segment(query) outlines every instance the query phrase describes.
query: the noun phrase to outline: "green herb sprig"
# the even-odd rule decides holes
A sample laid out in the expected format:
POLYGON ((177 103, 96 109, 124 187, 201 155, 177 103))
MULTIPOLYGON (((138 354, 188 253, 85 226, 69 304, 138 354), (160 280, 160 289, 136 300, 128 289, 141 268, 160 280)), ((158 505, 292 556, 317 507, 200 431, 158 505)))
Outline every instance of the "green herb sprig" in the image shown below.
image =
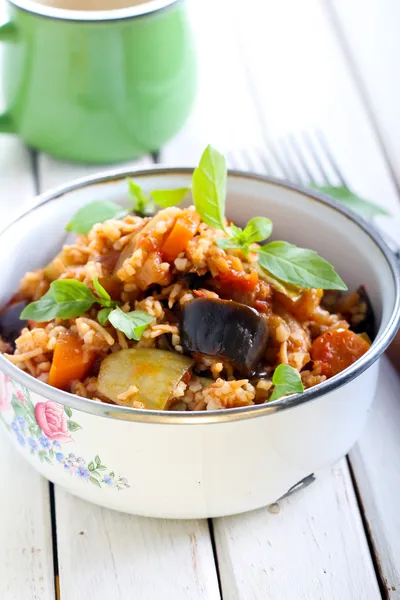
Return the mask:
POLYGON ((130 178, 128 178, 129 193, 133 203, 132 209, 130 210, 110 201, 94 201, 82 207, 72 218, 66 227, 66 231, 82 234, 87 234, 95 224, 101 223, 109 219, 118 219, 126 216, 129 212, 133 212, 141 216, 148 216, 154 214, 156 205, 161 208, 166 208, 177 205, 183 201, 190 188, 185 188, 154 190, 147 195, 142 188, 130 178))
POLYGON ((363 217, 369 219, 378 216, 389 216, 389 212, 382 207, 357 195, 348 188, 344 186, 324 186, 312 185, 311 187, 322 192, 339 201, 343 204, 363 217))
POLYGON ((84 284, 76 280, 71 279, 57 280, 51 283, 49 291, 39 300, 26 306, 19 317, 23 320, 32 320, 38 322, 46 322, 57 318, 64 319, 76 318, 88 311, 95 303, 103 307, 98 314, 99 323, 103 326, 109 321, 115 328, 121 331, 130 339, 139 340, 147 326, 154 320, 148 313, 138 310, 125 313, 120 309, 118 302, 112 300, 110 296, 96 277, 92 283, 97 296, 84 284))
POLYGON ((316 288, 346 291, 347 287, 331 265, 314 251, 300 248, 283 241, 272 242, 260 247, 254 247, 255 243, 264 241, 269 238, 272 232, 272 223, 268 218, 256 217, 250 220, 244 229, 226 223, 225 214, 227 169, 225 159, 219 152, 209 145, 203 153, 199 165, 195 170, 193 176, 192 190, 195 207, 205 223, 220 230, 224 231, 227 237, 218 239, 217 243, 220 248, 227 249, 240 249, 246 256, 250 250, 258 252, 260 266, 265 272, 268 277, 273 276, 279 282, 285 282, 305 289, 316 288))
POLYGON ((281 364, 275 369, 272 379, 272 381, 274 388, 271 396, 268 401, 271 402, 285 396, 304 392, 304 389, 300 375, 298 371, 289 365, 281 364))
POLYGON ((250 220, 244 230, 232 224, 228 227, 225 217, 226 184, 227 176, 226 158, 209 145, 204 152, 200 160, 199 166, 194 170, 192 184, 193 199, 196 210, 201 216, 203 221, 210 226, 223 231, 227 234, 229 238, 221 238, 217 240, 217 245, 223 249, 240 249, 247 255, 252 244, 263 241, 272 234, 272 223, 269 219, 262 217, 256 217, 250 220))

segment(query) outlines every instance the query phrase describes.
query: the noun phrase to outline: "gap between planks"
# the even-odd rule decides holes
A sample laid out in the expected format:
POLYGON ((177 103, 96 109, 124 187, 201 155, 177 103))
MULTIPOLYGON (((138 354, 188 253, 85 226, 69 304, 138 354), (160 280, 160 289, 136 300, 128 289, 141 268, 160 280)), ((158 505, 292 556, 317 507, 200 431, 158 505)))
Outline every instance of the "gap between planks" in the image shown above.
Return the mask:
POLYGON ((306 489, 280 502, 277 510, 266 508, 242 515, 214 519, 215 538, 219 562, 223 597, 229 600, 273 600, 280 598, 287 600, 377 600, 381 597, 346 461, 342 459, 338 464, 317 474, 316 481, 306 489))

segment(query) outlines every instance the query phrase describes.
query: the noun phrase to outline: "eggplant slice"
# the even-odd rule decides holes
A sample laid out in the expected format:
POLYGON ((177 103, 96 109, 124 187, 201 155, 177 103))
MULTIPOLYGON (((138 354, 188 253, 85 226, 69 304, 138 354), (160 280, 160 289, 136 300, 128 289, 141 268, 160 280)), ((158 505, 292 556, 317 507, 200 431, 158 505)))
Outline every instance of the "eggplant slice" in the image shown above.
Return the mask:
POLYGON ((227 361, 243 376, 247 377, 251 375, 265 350, 269 335, 267 321, 256 310, 243 304, 227 300, 204 298, 198 298, 185 305, 182 312, 182 346, 186 352, 203 354, 227 361))
POLYGON ((26 300, 25 301, 15 302, 10 304, 0 311, 0 335, 3 340, 11 345, 13 352, 15 349, 15 341, 20 335, 23 328, 27 326, 27 321, 20 320, 20 316, 27 304, 26 300))

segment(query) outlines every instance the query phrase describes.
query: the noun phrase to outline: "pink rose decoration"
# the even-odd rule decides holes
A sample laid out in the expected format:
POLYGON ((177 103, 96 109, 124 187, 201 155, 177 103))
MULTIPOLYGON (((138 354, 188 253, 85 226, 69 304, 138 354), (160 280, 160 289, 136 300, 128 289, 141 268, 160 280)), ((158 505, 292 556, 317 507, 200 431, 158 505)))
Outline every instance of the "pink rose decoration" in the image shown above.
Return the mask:
POLYGON ((18 399, 24 406, 26 401, 24 394, 20 391, 19 390, 15 392, 18 399))
POLYGON ((10 395, 8 389, 8 384, 10 380, 9 376, 3 375, 2 382, 1 379, 1 375, 0 378, 0 383, 1 381, 0 390, 0 411, 5 411, 11 408, 10 399, 10 395))
POLYGON ((47 437, 51 440, 56 440, 66 442, 72 441, 71 435, 68 430, 67 421, 63 406, 52 401, 45 402, 40 402, 35 405, 35 417, 39 426, 47 437))

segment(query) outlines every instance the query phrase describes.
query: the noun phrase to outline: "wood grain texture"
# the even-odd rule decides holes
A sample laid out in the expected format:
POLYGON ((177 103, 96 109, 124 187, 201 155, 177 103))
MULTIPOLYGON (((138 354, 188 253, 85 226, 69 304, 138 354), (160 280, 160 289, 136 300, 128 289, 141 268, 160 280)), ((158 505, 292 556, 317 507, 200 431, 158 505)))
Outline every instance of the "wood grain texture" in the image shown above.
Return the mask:
POLYGON ((83 599, 88 600, 126 600, 131 597, 140 600, 158 600, 162 598, 178 600, 218 600, 220 596, 207 521, 171 521, 141 518, 118 513, 91 505, 70 495, 62 489, 56 489, 57 534, 60 571, 61 600, 83 599))
MULTIPOLYGON (((263 136, 273 140, 282 141, 289 135, 317 129, 322 130, 344 175, 356 193, 379 203, 388 209, 396 219, 400 220, 400 205, 394 183, 390 175, 364 104, 328 14, 320 0, 310 0, 300 3, 293 0, 283 0, 279 3, 265 2, 261 7, 256 0, 248 0, 246 11, 241 11, 238 6, 232 11, 243 50, 249 81, 252 85, 263 136), (258 18, 253 18, 256 10, 258 18)), ((396 237, 398 229, 397 222, 390 218, 381 217, 376 221, 396 237)), ((307 150, 303 146, 303 154, 317 180, 321 178, 307 150)), ((333 179, 334 174, 325 166, 333 179)))
MULTIPOLYGON (((0 420, 0 453, 2 457, 3 471, 0 500, 0 598, 6 600, 55 600, 49 494, 48 483, 20 456, 9 440, 2 422, 0 420)), ((34 182, 31 169, 31 157, 29 152, 15 136, 7 135, 0 135, 0 222, 2 228, 30 203, 34 194, 34 182)), ((0 1, 0 23, 4 16, 4 3, 0 1)), ((2 90, 0 84, 0 113, 3 107, 2 90)))
POLYGON ((124 163, 110 165, 76 164, 58 160, 45 154, 40 154, 38 158, 38 177, 40 184, 40 189, 41 193, 53 188, 69 183, 76 179, 88 176, 100 174, 114 169, 133 168, 137 168, 146 167, 152 164, 151 158, 147 156, 139 159, 124 163))
POLYGON ((346 462, 342 462, 318 475, 316 481, 305 490, 281 502, 278 514, 266 508, 239 516, 228 517, 213 520, 223 597, 232 600, 275 600, 279 598, 291 600, 377 600, 381 598, 346 462))
POLYGON ((392 600, 400 600, 400 434, 400 378, 387 359, 382 360, 380 378, 382 384, 378 388, 377 397, 365 430, 359 442, 350 455, 351 462, 361 499, 368 528, 372 538, 378 565, 388 597, 392 600))
POLYGON ((400 19, 400 4, 395 0, 351 0, 324 0, 333 15, 343 47, 351 63, 362 94, 369 109, 390 164, 396 177, 398 186, 400 187, 400 127, 398 117, 398 108, 400 100, 400 84, 398 76, 400 43, 398 33, 398 27, 400 19))
POLYGON ((248 86, 241 50, 237 43, 236 33, 231 18, 232 3, 227 0, 203 0, 190 3, 190 14, 193 25, 193 31, 198 51, 198 65, 199 75, 197 99, 191 115, 181 132, 162 149, 162 158, 165 163, 182 166, 193 166, 197 163, 204 148, 210 143, 223 152, 244 147, 253 147, 261 142, 258 119, 254 109, 251 91, 248 86))
POLYGON ((0 499, 0 598, 6 600, 55 600, 51 529, 48 482, 40 476, 35 471, 17 452, 8 438, 2 421, 0 421, 0 453, 2 457, 3 472, 0 499))
POLYGON ((26 147, 15 136, 5 135, 0 135, 0 163, 1 167, 0 176, 1 177, 0 190, 1 197, 0 202, 1 228, 11 221, 30 204, 35 194, 34 182, 32 175, 30 154, 26 147))

